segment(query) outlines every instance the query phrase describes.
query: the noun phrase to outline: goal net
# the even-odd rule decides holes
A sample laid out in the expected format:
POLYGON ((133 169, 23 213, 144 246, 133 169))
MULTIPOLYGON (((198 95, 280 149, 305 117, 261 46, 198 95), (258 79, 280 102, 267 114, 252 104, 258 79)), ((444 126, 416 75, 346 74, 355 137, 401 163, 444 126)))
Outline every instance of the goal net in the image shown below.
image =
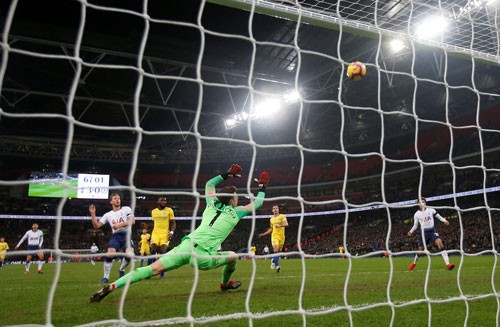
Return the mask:
MULTIPOLYGON (((4 263, 22 262, 29 251, 13 248, 32 223, 38 222, 45 235, 44 254, 52 263, 37 283, 22 275, 23 268, 5 264, 1 273, 10 313, 0 318, 1 325, 122 325, 139 326, 160 325, 271 326, 288 324, 308 326, 399 325, 498 325, 500 310, 498 270, 500 147, 500 3, 496 0, 455 1, 415 0, 352 1, 314 0, 107 1, 99 0, 47 1, 10 0, 0 3, 1 49, 0 74, 0 189, 0 234, 10 246, 4 263), (244 178, 235 182, 241 203, 255 201, 254 179, 264 170, 272 175, 263 208, 243 219, 221 247, 241 255, 235 277, 244 280, 239 292, 219 293, 220 271, 206 272, 184 268, 168 273, 165 281, 153 279, 129 286, 96 306, 87 303, 102 273, 85 263, 95 256, 87 251, 95 240, 103 252, 110 231, 93 230, 87 207, 95 203, 100 217, 109 209, 108 195, 117 191, 138 218, 128 237, 138 242, 142 228, 151 229, 150 213, 159 197, 166 195, 178 221, 173 246, 198 225, 205 204, 204 185, 208 179, 227 170, 233 162, 244 166, 244 178), (418 200, 423 196, 448 225, 435 216, 434 221, 449 259, 432 242, 418 250, 419 229, 410 237, 418 200), (274 255, 270 236, 258 238, 268 227, 274 205, 288 218, 283 247, 274 255), (346 68, 356 60, 366 67, 367 74, 359 80, 349 79, 346 68), (280 256, 281 272, 269 269, 272 256, 280 256), (418 253, 416 268, 407 269, 418 253)), ((140 264, 137 247, 132 269, 140 264)))

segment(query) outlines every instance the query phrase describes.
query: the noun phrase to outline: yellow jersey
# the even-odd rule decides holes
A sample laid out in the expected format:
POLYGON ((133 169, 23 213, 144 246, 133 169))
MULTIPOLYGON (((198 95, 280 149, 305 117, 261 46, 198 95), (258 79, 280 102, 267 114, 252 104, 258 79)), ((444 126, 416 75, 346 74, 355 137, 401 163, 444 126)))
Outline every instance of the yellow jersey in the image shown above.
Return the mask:
POLYGON ((273 230, 272 233, 272 237, 278 237, 282 238, 285 237, 285 227, 275 227, 275 224, 281 224, 287 221, 286 217, 282 214, 277 215, 279 216, 272 216, 270 219, 270 226, 273 230))
POLYGON ((0 254, 2 254, 6 252, 6 250, 10 249, 9 248, 8 243, 4 242, 0 242, 0 254))
POLYGON ((164 233, 168 233, 169 231, 170 221, 175 219, 174 214, 172 209, 168 207, 166 207, 162 210, 161 210, 157 208, 153 209, 151 215, 154 222, 154 227, 153 232, 164 233))
POLYGON ((141 246, 149 246, 149 241, 151 237, 149 233, 145 233, 147 234, 141 234, 141 246))

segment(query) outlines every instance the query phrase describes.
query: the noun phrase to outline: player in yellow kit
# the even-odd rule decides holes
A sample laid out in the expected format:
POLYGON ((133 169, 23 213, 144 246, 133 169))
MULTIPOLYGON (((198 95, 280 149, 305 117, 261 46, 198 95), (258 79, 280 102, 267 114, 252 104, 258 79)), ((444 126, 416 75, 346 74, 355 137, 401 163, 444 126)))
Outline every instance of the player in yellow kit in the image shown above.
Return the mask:
MULTIPOLYGON (((141 248, 140 249, 140 255, 143 256, 149 256, 151 252, 150 251, 150 243, 151 235, 146 231, 148 230, 144 228, 142 231, 140 243, 141 248)), ((144 262, 144 260, 141 260, 141 262, 140 266, 142 267, 144 262)))
MULTIPOLYGON (((271 241, 274 253, 277 253, 282 251, 285 239, 285 228, 289 226, 285 215, 279 213, 279 205, 274 205, 272 209, 273 215, 270 219, 270 228, 265 232, 258 235, 259 238, 266 236, 271 234, 271 241)), ((275 255, 272 260, 271 265, 271 269, 275 269, 279 273, 281 269, 279 265, 279 256, 275 255)))
POLYGON ((256 252, 256 248, 255 244, 252 244, 251 249, 250 247, 250 251, 255 257, 256 252))
MULTIPOLYGON (((176 227, 174 214, 172 209, 166 206, 167 202, 167 198, 163 196, 158 199, 158 207, 152 210, 151 216, 154 222, 154 226, 151 237, 151 254, 166 254, 170 241, 173 236, 176 227)), ((164 278, 164 273, 162 273, 160 278, 164 278)))
POLYGON ((5 254, 8 249, 9 251, 9 247, 7 242, 6 244, 4 237, 1 237, 0 240, 0 271, 2 268, 5 257, 5 254))

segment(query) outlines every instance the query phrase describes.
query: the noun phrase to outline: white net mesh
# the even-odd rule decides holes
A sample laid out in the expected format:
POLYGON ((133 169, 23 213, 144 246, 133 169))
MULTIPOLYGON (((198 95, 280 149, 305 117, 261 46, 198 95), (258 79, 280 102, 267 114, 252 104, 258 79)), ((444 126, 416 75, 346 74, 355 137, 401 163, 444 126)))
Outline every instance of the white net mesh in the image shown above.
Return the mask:
MULTIPOLYGON (((5 172, 0 175, 0 187, 8 201, 26 201, 31 213, 5 204, 0 219, 2 233, 19 222, 25 231, 33 220, 52 222, 44 253, 59 260, 40 283, 46 292, 34 295, 38 316, 43 311, 44 319, 30 317, 25 311, 0 321, 4 325, 196 325, 333 325, 397 325, 413 321, 420 324, 498 325, 497 259, 499 168, 500 39, 497 1, 168 1, 113 2, 101 1, 66 1, 38 4, 15 0, 2 3, 0 86, 1 159, 5 172), (90 226, 86 202, 71 199, 70 173, 89 164, 120 180, 109 188, 122 193, 140 221, 147 221, 152 199, 164 194, 175 199, 177 220, 186 233, 196 228, 203 205, 203 183, 235 162, 243 163, 246 175, 238 193, 252 199, 253 178, 262 170, 270 171, 271 183, 264 209, 250 216, 224 246, 253 260, 240 263, 245 282, 244 291, 222 298, 206 285, 218 284, 219 272, 209 275, 193 270, 170 274, 163 294, 171 293, 163 303, 145 305, 150 295, 138 293, 139 285, 126 286, 112 308, 87 307, 88 297, 96 288, 87 276, 71 276, 62 260, 91 257, 65 248, 75 220, 90 226), (441 253, 428 248, 420 252, 419 275, 408 277, 407 267, 416 252, 416 241, 407 237, 418 196, 426 196, 429 203, 453 224, 442 237, 458 273, 443 278, 441 253), (247 250, 255 241, 260 249, 266 243, 254 237, 268 225, 271 204, 277 203, 290 221, 282 261, 285 273, 270 276, 266 255, 251 256, 247 250), (32 209, 42 205, 25 194, 30 178, 16 171, 16 164, 25 171, 38 170, 48 159, 61 174, 62 199, 46 204, 47 212, 32 209), (354 59, 366 63, 368 75, 356 83, 345 77, 346 65, 354 59), (440 290, 440 283, 451 279, 455 282, 440 290), (375 263, 375 257, 388 257, 384 263, 375 263), (486 318, 480 317, 483 304, 487 309, 486 318), (76 292, 75 301, 65 299, 76 292), (149 311, 135 311, 147 305, 149 311), (446 315, 451 306, 459 308, 446 315), (487 261, 467 261, 477 257, 487 261)), ((34 285, 8 288, 13 300, 34 285)), ((12 284, 23 285, 23 279, 12 273, 12 284)), ((144 282, 148 291, 155 291, 155 281, 144 282)), ((105 200, 98 207, 98 216, 105 213, 105 200)), ((27 250, 8 254, 24 256, 27 250)))

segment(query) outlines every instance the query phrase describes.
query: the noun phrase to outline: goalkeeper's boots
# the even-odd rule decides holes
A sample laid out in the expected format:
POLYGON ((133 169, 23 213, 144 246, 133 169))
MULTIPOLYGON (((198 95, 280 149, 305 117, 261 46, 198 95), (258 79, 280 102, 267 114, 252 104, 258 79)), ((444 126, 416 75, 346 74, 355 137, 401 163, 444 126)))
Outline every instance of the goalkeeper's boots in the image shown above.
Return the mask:
POLYGON ((231 289, 235 289, 239 288, 242 284, 242 282, 240 281, 231 280, 225 287, 221 282, 220 287, 221 291, 226 291, 231 289))
POLYGON ((280 266, 276 266, 276 272, 279 273, 281 269, 281 267, 280 266))
POLYGON ((92 295, 90 299, 90 303, 97 302, 99 302, 105 297, 113 291, 113 288, 111 284, 107 284, 101 289, 92 295))
POLYGON ((412 262, 409 267, 408 269, 411 271, 415 268, 416 264, 413 262, 412 262))
POLYGON ((449 263, 451 264, 447 264, 447 269, 449 270, 453 270, 455 266, 456 265, 449 263))

